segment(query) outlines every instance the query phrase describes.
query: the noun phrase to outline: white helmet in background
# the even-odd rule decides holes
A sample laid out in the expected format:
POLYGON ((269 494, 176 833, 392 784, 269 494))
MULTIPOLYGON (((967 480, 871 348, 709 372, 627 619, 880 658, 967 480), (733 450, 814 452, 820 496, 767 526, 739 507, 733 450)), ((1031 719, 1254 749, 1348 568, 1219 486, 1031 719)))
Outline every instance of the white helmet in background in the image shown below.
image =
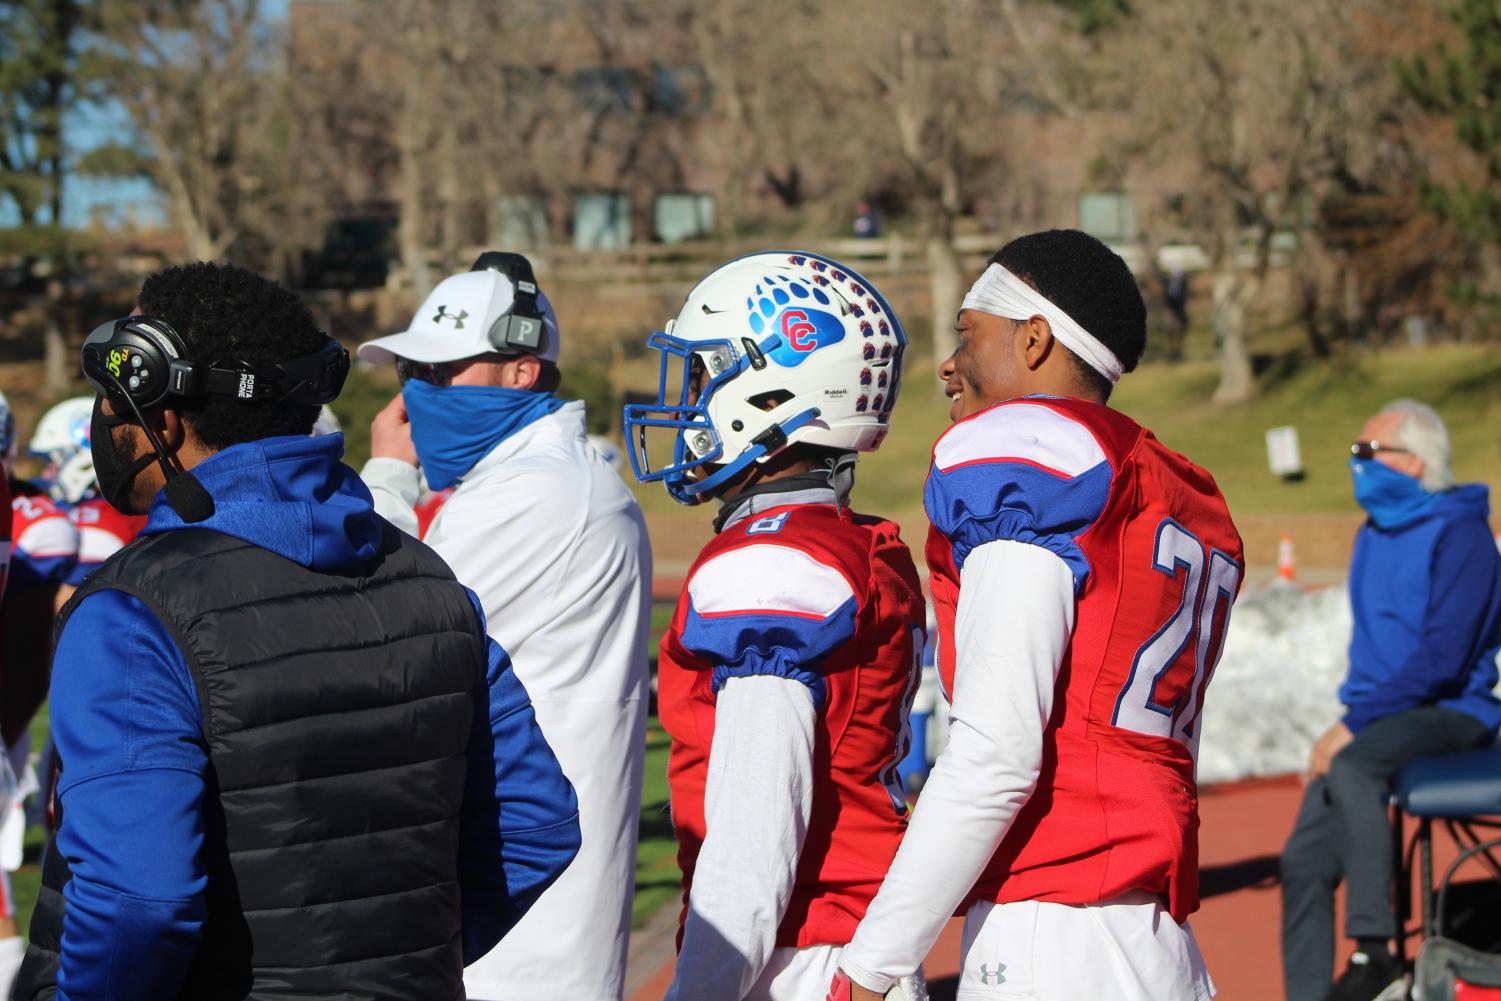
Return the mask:
POLYGON ((3 465, 4 472, 8 477, 18 452, 18 436, 13 411, 5 394, 0 391, 0 465, 3 465))
POLYGON ((336 414, 326 404, 321 407, 320 413, 312 429, 310 436, 317 437, 342 432, 342 426, 336 414))
POLYGON ((644 482, 662 480, 675 500, 692 505, 754 463, 766 461, 795 442, 847 451, 874 451, 884 438, 898 393, 906 339, 900 323, 884 297, 865 279, 840 263, 812 253, 779 251, 754 254, 727 263, 708 275, 690 292, 679 316, 647 341, 662 354, 657 402, 625 406, 626 446, 637 478, 644 482), (648 453, 648 434, 674 432, 671 460, 654 469, 648 453), (690 476, 692 470, 713 465, 706 475, 690 476))
POLYGON ((71 398, 55 405, 42 416, 29 444, 30 453, 48 461, 47 475, 53 480, 50 490, 55 500, 70 504, 79 502, 96 487, 96 478, 90 444, 90 428, 94 403, 94 396, 71 398))

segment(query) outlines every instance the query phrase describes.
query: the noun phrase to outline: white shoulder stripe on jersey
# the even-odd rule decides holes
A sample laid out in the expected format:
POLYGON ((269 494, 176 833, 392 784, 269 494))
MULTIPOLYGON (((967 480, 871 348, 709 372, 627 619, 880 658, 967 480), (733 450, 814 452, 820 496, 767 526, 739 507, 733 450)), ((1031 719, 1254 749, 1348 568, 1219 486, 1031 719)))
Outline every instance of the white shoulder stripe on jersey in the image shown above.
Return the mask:
POLYGON ((1106 461, 1106 456, 1091 431, 1080 423, 1047 407, 1033 404, 1007 404, 992 409, 954 426, 939 439, 934 448, 934 465, 941 473, 968 463, 991 461, 1020 460, 1072 478, 1106 461))
POLYGON ((779 545, 761 544, 736 549, 713 558, 700 567, 689 583, 688 589, 695 611, 706 616, 746 613, 790 614, 826 618, 853 597, 853 590, 843 574, 801 550, 779 545))
POLYGON ((35 558, 45 558, 71 554, 77 551, 79 545, 78 530, 65 518, 56 516, 42 519, 26 527, 14 540, 14 549, 35 558))
POLYGON ((112 532, 92 526, 81 526, 80 531, 79 562, 90 564, 103 562, 124 547, 126 542, 112 532))

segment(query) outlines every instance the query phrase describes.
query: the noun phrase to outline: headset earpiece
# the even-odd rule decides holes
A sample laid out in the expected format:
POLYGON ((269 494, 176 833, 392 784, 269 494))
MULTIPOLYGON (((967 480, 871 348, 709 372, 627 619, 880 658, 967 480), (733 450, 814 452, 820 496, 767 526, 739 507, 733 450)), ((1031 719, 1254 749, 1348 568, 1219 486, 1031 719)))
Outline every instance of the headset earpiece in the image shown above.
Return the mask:
POLYGON ((470 271, 495 271, 505 275, 512 284, 514 291, 513 303, 509 311, 494 322, 487 334, 489 342, 496 351, 504 353, 521 352, 539 354, 547 349, 547 335, 546 326, 538 301, 538 290, 532 266, 524 255, 508 252, 488 251, 481 254, 470 271))
POLYGON ((284 402, 319 407, 338 397, 350 367, 348 352, 335 339, 327 338, 317 352, 281 363, 269 370, 257 371, 242 362, 199 362, 186 357, 185 341, 165 320, 146 316, 129 316, 99 326, 86 338, 81 356, 84 373, 96 391, 117 399, 123 392, 134 406, 144 411, 172 400, 215 395, 250 401, 284 402))

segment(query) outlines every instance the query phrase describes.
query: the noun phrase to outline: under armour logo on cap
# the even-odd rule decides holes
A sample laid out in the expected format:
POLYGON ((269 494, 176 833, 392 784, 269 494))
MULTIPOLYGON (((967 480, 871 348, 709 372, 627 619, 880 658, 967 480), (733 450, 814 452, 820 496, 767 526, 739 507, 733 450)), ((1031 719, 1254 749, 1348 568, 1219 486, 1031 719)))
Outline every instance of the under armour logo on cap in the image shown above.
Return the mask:
POLYGON ((446 305, 440 305, 437 312, 434 316, 432 322, 439 323, 445 319, 450 319, 454 321, 455 325, 455 329, 464 329, 464 320, 468 318, 469 314, 467 310, 461 309, 457 315, 447 312, 446 305))

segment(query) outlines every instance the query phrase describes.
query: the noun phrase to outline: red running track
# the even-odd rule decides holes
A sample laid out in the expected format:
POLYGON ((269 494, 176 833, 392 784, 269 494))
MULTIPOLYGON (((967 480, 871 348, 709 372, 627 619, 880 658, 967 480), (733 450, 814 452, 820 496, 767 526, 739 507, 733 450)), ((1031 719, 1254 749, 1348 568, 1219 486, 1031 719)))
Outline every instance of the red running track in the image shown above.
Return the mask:
MULTIPOLYGON (((1303 792, 1298 778, 1290 777, 1255 780, 1204 789, 1201 798, 1201 877, 1204 905, 1191 921, 1219 990, 1219 1001, 1271 1001, 1282 997, 1279 937, 1279 899, 1276 863, 1303 792)), ((926 970, 937 996, 952 997, 952 987, 942 994, 943 982, 958 971, 959 921, 952 921, 927 959, 926 970)), ((629 1001, 659 1001, 671 980, 671 962, 667 962, 630 995, 629 1001)), ((1444 866, 1455 854, 1445 835, 1435 834, 1437 865, 1444 866)), ((1345 944, 1337 962, 1341 970, 1351 946, 1345 944)))

